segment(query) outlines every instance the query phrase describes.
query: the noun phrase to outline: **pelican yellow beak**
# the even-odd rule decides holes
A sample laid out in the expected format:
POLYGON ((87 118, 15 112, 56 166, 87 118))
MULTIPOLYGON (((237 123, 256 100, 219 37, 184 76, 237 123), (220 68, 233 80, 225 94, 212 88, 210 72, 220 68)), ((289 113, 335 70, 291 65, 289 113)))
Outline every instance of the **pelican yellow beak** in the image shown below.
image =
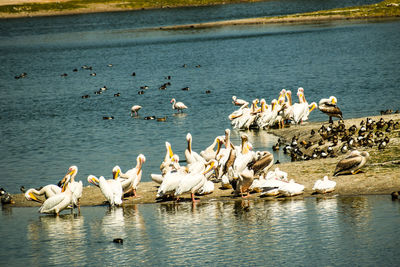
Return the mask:
POLYGON ((207 174, 208 173, 212 170, 214 169, 215 165, 215 161, 211 161, 210 165, 208 167, 203 173, 203 175, 207 174))
POLYGON ((43 203, 44 202, 40 200, 31 192, 30 191, 29 195, 31 199, 32 200, 39 203, 43 203))
POLYGON ((335 98, 332 98, 332 102, 331 100, 332 104, 336 104, 335 98))
POLYGON ((88 177, 88 182, 94 185, 98 185, 99 183, 99 181, 93 176, 89 178, 88 177))
POLYGON ((116 180, 118 177, 120 173, 120 170, 116 170, 118 171, 113 172, 113 178, 116 180))
POLYGON ((168 146, 168 152, 171 159, 173 155, 173 152, 171 146, 168 146))
POLYGON ((309 112, 313 111, 316 107, 316 104, 312 104, 312 106, 309 110, 309 112))
POLYGON ((237 115, 235 114, 231 114, 230 116, 229 114, 229 119, 232 120, 241 116, 243 115, 241 114, 237 115))

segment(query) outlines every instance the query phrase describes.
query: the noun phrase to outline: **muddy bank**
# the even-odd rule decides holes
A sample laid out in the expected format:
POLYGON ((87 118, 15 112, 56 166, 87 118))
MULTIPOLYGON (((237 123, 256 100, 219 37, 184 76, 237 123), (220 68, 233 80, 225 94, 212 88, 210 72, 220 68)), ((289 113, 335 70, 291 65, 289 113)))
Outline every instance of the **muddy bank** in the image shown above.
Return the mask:
MULTIPOLYGON (((303 161, 299 161, 273 165, 270 170, 274 170, 276 167, 288 173, 288 177, 305 186, 305 191, 303 195, 294 197, 299 199, 313 195, 312 188, 316 180, 321 178, 326 175, 331 179, 337 182, 336 191, 327 195, 356 195, 379 194, 390 194, 391 192, 400 190, 400 130, 394 130, 388 134, 390 137, 390 142, 384 150, 379 150, 377 146, 370 148, 359 148, 359 150, 368 151, 371 156, 367 164, 362 168, 362 172, 355 175, 344 175, 333 177, 333 172, 338 161, 343 158, 345 154, 338 152, 336 157, 329 157, 303 161)), ((298 141, 305 140, 311 140, 310 133, 313 129, 316 133, 322 125, 328 126, 328 122, 314 122, 301 125, 291 125, 288 128, 271 130, 267 131, 289 141, 294 136, 298 137, 298 141)), ((156 195, 158 184, 151 182, 142 182, 139 186, 137 198, 131 197, 124 199, 124 205, 144 203, 157 203, 156 195)), ((105 199, 98 188, 94 186, 88 186, 84 188, 81 203, 82 206, 92 206, 105 204, 105 199)), ((227 201, 237 199, 239 197, 233 197, 231 189, 221 189, 219 182, 215 186, 215 192, 209 195, 195 197, 201 201, 209 201, 218 200, 227 201)), ((40 206, 38 203, 26 200, 23 194, 17 194, 12 196, 15 203, 10 205, 19 207, 40 206)), ((369 117, 376 121, 383 117, 386 122, 392 119, 396 122, 400 120, 400 114, 394 114, 392 115, 369 117)), ((366 118, 349 119, 344 121, 347 128, 353 125, 359 126, 361 121, 366 121, 366 118)), ((252 199, 260 198, 260 193, 252 193, 249 198, 252 199)), ((190 201, 190 195, 183 195, 183 201, 190 201)), ((330 142, 326 142, 321 148, 328 146, 330 142)), ((335 147, 335 151, 339 150, 340 143, 335 147)), ((264 199, 275 199, 272 196, 264 199)), ((316 134, 314 138, 320 138, 316 134)))

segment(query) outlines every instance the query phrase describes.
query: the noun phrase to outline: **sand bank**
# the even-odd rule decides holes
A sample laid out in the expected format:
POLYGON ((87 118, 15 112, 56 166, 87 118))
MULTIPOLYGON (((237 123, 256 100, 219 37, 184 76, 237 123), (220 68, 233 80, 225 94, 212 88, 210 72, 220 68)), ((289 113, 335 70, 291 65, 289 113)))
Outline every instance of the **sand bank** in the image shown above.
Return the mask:
MULTIPOLYGON (((277 167, 288 173, 288 177, 305 186, 305 194, 294 197, 299 199, 311 196, 313 193, 312 188, 316 180, 321 178, 326 175, 337 182, 336 191, 327 195, 356 195, 379 194, 390 194, 391 192, 400 190, 400 130, 396 130, 390 133, 390 141, 386 149, 382 151, 375 147, 366 149, 362 148, 359 150, 364 150, 369 152, 371 156, 366 166, 362 167, 362 172, 355 175, 344 175, 333 177, 333 172, 337 163, 340 159, 345 158, 343 154, 333 158, 317 159, 305 161, 299 161, 273 165, 270 170, 274 170, 277 167)), ((289 128, 272 130, 268 131, 285 139, 290 140, 294 135, 298 136, 300 140, 308 138, 312 129, 316 131, 323 125, 327 125, 327 123, 315 122, 299 125, 291 125, 289 128)), ((142 182, 139 186, 137 198, 131 197, 125 199, 123 203, 126 205, 144 203, 157 203, 156 195, 158 184, 151 182, 142 182)), ((92 206, 105 204, 105 199, 98 188, 94 186, 87 186, 84 189, 81 201, 81 206, 92 206)), ((231 189, 224 190, 220 188, 220 184, 218 182, 215 186, 215 190, 213 194, 202 196, 196 196, 199 201, 211 201, 215 200, 228 201, 241 198, 239 197, 233 197, 231 189)), ((15 202, 12 206, 24 207, 33 206, 40 206, 40 204, 31 201, 27 201, 22 194, 17 194, 12 196, 15 202)), ((400 114, 392 114, 394 115, 375 116, 371 118, 377 121, 382 117, 387 121, 391 119, 395 121, 400 121, 400 114)), ((346 129, 353 124, 359 126, 361 121, 367 118, 345 119, 346 129)), ((254 193, 250 195, 249 199, 261 198, 259 193, 254 193)), ((183 196, 183 201, 190 201, 190 195, 188 194, 183 196)), ((262 198, 270 200, 277 198, 262 198)), ((83 178, 78 176, 78 180, 83 178)), ((319 197, 323 195, 313 195, 319 197)), ((149 173, 143 174, 149 176, 149 173)))
MULTIPOLYGON (((123 1, 95 2, 61 0, 57 1, 51 0, 6 0, 0 2, 0 18, 17 18, 39 16, 52 16, 82 14, 92 13, 129 11, 145 9, 170 8, 188 6, 212 5, 229 4, 240 2, 255 2, 253 1, 236 1, 234 0, 226 2, 208 2, 204 4, 184 2, 180 3, 163 4, 158 2, 128 3, 123 1), (39 6, 42 4, 47 4, 47 6, 39 6), (34 9, 31 4, 35 4, 34 9)), ((202 28, 218 27, 230 25, 266 24, 277 23, 316 23, 324 21, 358 19, 379 19, 396 18, 400 17, 400 0, 386 0, 377 4, 328 10, 274 17, 266 17, 231 20, 214 22, 163 27, 161 29, 171 30, 175 29, 202 28)))

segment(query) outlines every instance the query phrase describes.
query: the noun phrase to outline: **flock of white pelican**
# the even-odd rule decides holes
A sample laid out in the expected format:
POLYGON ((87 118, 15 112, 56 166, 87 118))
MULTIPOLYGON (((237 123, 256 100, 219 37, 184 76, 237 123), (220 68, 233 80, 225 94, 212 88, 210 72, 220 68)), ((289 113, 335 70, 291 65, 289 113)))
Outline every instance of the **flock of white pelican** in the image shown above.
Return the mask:
MULTIPOLYGON (((166 142, 166 154, 160 166, 161 174, 151 174, 152 180, 159 184, 155 199, 168 199, 179 200, 183 194, 190 193, 192 202, 196 202, 195 194, 202 195, 214 193, 216 183, 223 189, 233 189, 234 196, 248 197, 251 192, 261 192, 260 196, 295 196, 303 193, 305 188, 302 184, 297 183, 292 179, 288 179, 288 174, 278 168, 270 170, 274 163, 274 156, 269 151, 255 151, 246 134, 241 134, 241 144, 235 145, 231 142, 230 130, 226 129, 223 135, 215 137, 212 144, 199 153, 192 150, 192 136, 189 132, 186 137, 187 147, 184 153, 186 165, 180 166, 179 155, 174 154, 170 143, 166 142)), ((299 103, 291 105, 291 91, 282 90, 278 100, 273 100, 271 106, 266 105, 265 100, 261 100, 261 108, 257 108, 258 100, 254 101, 249 109, 248 102, 232 97, 234 104, 241 106, 239 110, 230 115, 233 124, 239 127, 253 127, 255 122, 262 128, 277 124, 283 126, 285 120, 289 119, 297 123, 307 119, 310 112, 316 107, 315 102, 309 105, 305 99, 303 88, 298 89, 299 103)), ((25 192, 25 199, 42 203, 39 213, 49 213, 58 214, 65 209, 77 207, 79 212, 83 188, 82 181, 76 182, 75 178, 78 172, 78 166, 71 166, 67 173, 58 185, 51 184, 38 189, 31 188, 25 192), (38 196, 42 196, 47 200, 43 201, 38 196)), ((142 175, 142 167, 146 160, 144 154, 138 154, 136 161, 136 166, 123 173, 118 165, 111 170, 113 175, 111 179, 89 175, 86 180, 91 184, 99 188, 110 206, 121 206, 126 196, 138 197, 137 191, 142 175)), ((360 152, 354 149, 344 158, 338 162, 333 174, 335 176, 345 174, 356 174, 366 163, 369 157, 368 152, 360 152)), ((312 191, 319 193, 328 193, 334 191, 336 183, 326 176, 315 182, 312 191)), ((322 99, 319 104, 320 108, 331 117, 335 116, 341 118, 341 112, 335 112, 337 100, 334 96, 328 99, 322 99)), ((181 110, 188 107, 172 98, 173 109, 181 110)), ((135 115, 141 107, 136 105, 131 111, 135 115)), ((378 127, 383 123, 377 122, 378 127)))
POLYGON ((249 102, 242 99, 239 99, 235 96, 232 97, 232 103, 240 108, 229 115, 229 118, 233 127, 239 129, 262 129, 274 127, 283 128, 286 122, 291 122, 295 124, 299 124, 307 120, 311 111, 318 107, 319 110, 327 114, 332 122, 332 117, 342 118, 342 113, 338 107, 336 97, 332 96, 328 99, 321 99, 318 104, 316 102, 308 103, 305 97, 304 89, 300 87, 297 92, 298 99, 298 103, 292 103, 292 93, 290 90, 282 89, 277 99, 273 99, 269 106, 265 99, 254 99, 249 108, 249 102))
MULTIPOLYGON (((274 157, 269 151, 254 151, 252 146, 249 142, 246 134, 242 134, 240 145, 234 145, 230 140, 230 129, 225 129, 225 135, 216 137, 211 145, 199 153, 192 150, 192 136, 189 132, 186 137, 187 145, 184 154, 187 163, 184 167, 179 164, 179 156, 174 154, 170 143, 166 141, 166 153, 163 161, 160 166, 161 174, 151 174, 152 180, 159 184, 155 199, 169 199, 178 200, 182 194, 190 193, 192 202, 196 202, 195 194, 202 195, 214 193, 215 184, 219 184, 221 188, 228 189, 232 188, 234 196, 248 197, 250 192, 261 192, 260 196, 285 196, 289 197, 302 194, 305 188, 302 184, 297 183, 292 179, 288 180, 288 174, 276 167, 274 171, 269 170, 273 164, 274 157)), ((80 200, 82 196, 83 186, 82 181, 76 182, 75 178, 78 172, 78 166, 71 166, 67 173, 58 185, 51 184, 43 187, 39 190, 32 188, 25 191, 25 199, 42 203, 39 213, 49 213, 58 215, 62 210, 77 207, 80 212, 80 200), (38 196, 42 196, 47 200, 41 201, 38 196)), ((142 167, 146 160, 144 154, 138 154, 135 167, 123 173, 118 165, 112 169, 113 177, 106 180, 102 175, 98 178, 92 174, 86 178, 89 183, 99 188, 110 206, 118 206, 122 205, 124 197, 132 195, 138 197, 137 191, 142 175, 142 167)), ((345 158, 339 161, 334 172, 334 176, 345 174, 356 174, 365 164, 369 156, 368 152, 361 152, 354 150, 345 158)), ((322 179, 318 179, 312 188, 315 193, 329 193, 335 189, 336 183, 326 176, 322 179)))

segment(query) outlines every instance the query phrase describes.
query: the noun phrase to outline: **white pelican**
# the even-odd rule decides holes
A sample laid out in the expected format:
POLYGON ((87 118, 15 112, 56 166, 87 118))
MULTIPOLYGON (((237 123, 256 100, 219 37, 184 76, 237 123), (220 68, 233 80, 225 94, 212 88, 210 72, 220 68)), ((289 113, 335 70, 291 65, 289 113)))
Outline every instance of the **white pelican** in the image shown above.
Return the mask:
POLYGON ((28 189, 25 193, 25 198, 28 200, 35 201, 41 203, 43 203, 44 202, 36 197, 44 195, 46 199, 47 199, 57 194, 61 193, 62 189, 62 188, 58 186, 53 184, 50 184, 43 187, 39 190, 37 190, 34 188, 28 189))
POLYGON ((209 180, 207 180, 202 187, 198 190, 198 194, 203 195, 210 194, 214 192, 215 186, 213 182, 209 180))
POLYGON ((201 156, 207 161, 212 160, 210 159, 215 159, 221 147, 221 145, 223 142, 223 137, 219 136, 217 136, 212 144, 204 150, 200 152, 200 156, 201 156), (214 149, 216 145, 218 149, 214 150, 214 149))
POLYGON ((206 162, 203 157, 202 157, 196 152, 192 150, 192 136, 189 132, 186 137, 187 143, 187 147, 185 151, 185 157, 188 165, 192 164, 198 161, 204 163, 206 162))
POLYGON ((230 130, 226 128, 225 133, 225 140, 224 142, 225 148, 220 150, 216 157, 217 162, 218 160, 218 164, 217 173, 218 173, 217 178, 220 179, 226 174, 227 174, 229 169, 232 168, 236 158, 236 151, 230 141, 230 130))
POLYGON ((156 197, 158 198, 168 196, 174 195, 175 191, 178 186, 180 182, 184 178, 186 174, 178 171, 172 171, 174 172, 170 172, 166 173, 163 179, 161 184, 158 189, 156 197))
POLYGON ((250 146, 248 144, 248 136, 244 133, 241 137, 241 144, 240 151, 236 151, 236 158, 233 165, 233 170, 238 174, 242 172, 253 159, 255 155, 255 153, 254 152, 250 150, 250 146))
POLYGON ((280 186, 279 189, 279 193, 280 193, 285 196, 289 196, 289 197, 302 194, 304 191, 304 185, 299 184, 294 182, 294 180, 292 179, 288 182, 290 183, 285 183, 280 186))
POLYGON ((318 193, 325 194, 323 193, 328 193, 334 191, 336 184, 336 182, 328 179, 328 176, 324 176, 322 180, 320 179, 317 180, 314 185, 312 189, 313 190, 318 193))
POLYGON ((273 126, 273 124, 277 117, 278 116, 279 108, 277 105, 278 101, 275 99, 274 98, 271 102, 271 104, 265 112, 261 112, 260 115, 260 116, 257 122, 260 128, 264 128, 273 126))
POLYGON ((166 148, 166 153, 163 161, 160 166, 160 170, 163 174, 164 173, 164 169, 169 167, 170 166, 172 162, 172 158, 174 154, 173 153, 171 146, 172 145, 168 142, 165 142, 166 148))
POLYGON ((70 177, 69 180, 69 187, 73 194, 73 204, 78 207, 78 211, 80 212, 80 198, 82 197, 83 185, 82 181, 77 182, 76 183, 75 178, 78 172, 78 167, 74 165, 69 167, 68 172, 61 182, 62 184, 66 182, 68 177, 70 177))
POLYGON ((183 109, 187 109, 188 107, 182 102, 176 102, 175 98, 172 98, 170 102, 171 104, 172 102, 172 109, 176 109, 179 113, 179 111, 183 112, 183 109))
POLYGON ((283 106, 283 115, 282 113, 283 122, 282 129, 284 126, 285 120, 291 120, 289 119, 293 118, 293 111, 292 98, 292 94, 290 90, 287 90, 285 94, 287 99, 283 106))
POLYGON ((338 162, 334 172, 334 176, 336 176, 342 174, 355 174, 359 172, 361 168, 365 165, 369 157, 369 153, 364 151, 365 152, 360 152, 356 150, 350 153, 347 157, 343 159, 338 162))
POLYGON ((69 183, 70 179, 70 175, 66 175, 63 187, 62 192, 51 197, 46 200, 42 205, 39 210, 40 213, 47 213, 51 214, 53 213, 57 215, 58 216, 60 212, 68 207, 73 201, 73 194, 70 188, 69 183))
POLYGON ((101 190, 101 191, 111 206, 117 205, 118 206, 122 205, 122 200, 123 192, 121 183, 117 180, 113 179, 111 180, 107 180, 102 176, 100 176, 99 181, 99 186, 101 190))
POLYGON ((236 96, 232 96, 232 102, 235 106, 239 106, 243 107, 244 106, 248 106, 249 103, 246 101, 242 99, 238 99, 236 96))
POLYGON ((328 99, 324 98, 319 101, 318 106, 319 110, 329 116, 329 123, 333 123, 332 117, 336 117, 342 119, 343 119, 341 110, 339 108, 336 103, 337 103, 337 101, 336 97, 332 96, 328 99))
POLYGON ((132 118, 134 113, 136 117, 137 115, 138 117, 138 111, 143 107, 139 105, 135 105, 131 107, 131 114, 132 118))
POLYGON ((195 202, 194 193, 195 193, 204 185, 207 180, 206 176, 205 175, 209 172, 214 169, 216 161, 215 160, 211 160, 207 165, 209 166, 204 172, 200 173, 189 173, 182 178, 179 183, 175 191, 174 196, 178 196, 187 192, 191 192, 191 196, 192 202, 195 202))
MULTIPOLYGON (((123 204, 122 203, 122 199, 123 193, 121 182, 117 179, 118 177, 118 173, 116 173, 112 179, 107 180, 102 176, 101 175, 98 179, 97 177, 93 175, 89 175, 87 179, 89 183, 91 183, 99 187, 102 193, 106 199, 109 203, 110 206, 119 205, 123 204)), ((113 170, 114 171, 115 167, 113 170)))
POLYGON ((254 99, 250 108, 247 108, 243 106, 237 111, 232 113, 229 117, 232 121, 231 123, 233 127, 240 129, 247 129, 250 127, 257 117, 256 114, 261 111, 260 110, 257 105, 260 101, 258 99, 254 99))
POLYGON ((122 173, 120 168, 117 166, 116 172, 115 174, 113 170, 114 178, 119 175, 119 180, 122 186, 122 187, 124 194, 128 194, 133 193, 134 197, 137 197, 137 193, 136 191, 139 183, 140 183, 142 175, 142 167, 146 160, 145 156, 143 154, 139 154, 137 157, 137 163, 135 167, 131 169, 124 173, 122 173))

